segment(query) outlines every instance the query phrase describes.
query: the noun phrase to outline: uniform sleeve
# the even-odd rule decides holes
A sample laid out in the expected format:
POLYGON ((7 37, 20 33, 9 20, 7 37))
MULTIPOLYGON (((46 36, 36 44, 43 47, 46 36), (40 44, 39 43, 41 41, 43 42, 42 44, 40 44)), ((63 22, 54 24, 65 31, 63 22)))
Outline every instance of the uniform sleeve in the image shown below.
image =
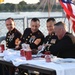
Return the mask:
POLYGON ((43 34, 42 34, 38 36, 37 39, 41 39, 41 41, 42 42, 38 43, 42 45, 44 43, 44 39, 45 39, 43 34))
POLYGON ((42 35, 38 37, 37 37, 35 41, 34 42, 34 43, 31 43, 30 46, 31 49, 37 49, 38 46, 43 44, 44 38, 44 36, 42 35), (35 42, 36 42, 37 43, 35 43, 35 42))
POLYGON ((15 44, 16 46, 19 45, 20 41, 22 37, 22 35, 18 30, 17 33, 15 35, 15 44))
POLYGON ((22 35, 19 31, 17 34, 17 38, 21 39, 22 37, 22 35))
POLYGON ((31 49, 37 49, 38 45, 37 45, 33 43, 31 43, 30 46, 31 49))
POLYGON ((71 48, 72 44, 72 42, 70 38, 68 37, 65 38, 57 43, 58 44, 53 45, 50 47, 50 51, 52 54, 57 56, 58 54, 64 52, 64 50, 69 50, 71 48))

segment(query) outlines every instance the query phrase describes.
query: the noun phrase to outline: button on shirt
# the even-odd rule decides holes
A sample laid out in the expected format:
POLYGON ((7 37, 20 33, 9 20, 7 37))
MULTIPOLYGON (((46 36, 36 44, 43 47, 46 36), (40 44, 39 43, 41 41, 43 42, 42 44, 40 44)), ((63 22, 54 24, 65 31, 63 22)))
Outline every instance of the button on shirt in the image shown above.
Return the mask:
POLYGON ((8 32, 6 35, 6 44, 7 48, 15 48, 16 44, 14 43, 18 40, 19 42, 19 38, 20 40, 22 36, 20 32, 15 28, 13 30, 8 32))
POLYGON ((40 30, 36 31, 38 32, 32 33, 31 28, 26 28, 24 32, 23 36, 21 40, 22 42, 20 43, 25 43, 29 44, 31 49, 37 49, 38 46, 43 44, 44 36, 40 30), (34 42, 38 39, 40 39, 41 40, 37 46, 34 42))
POLYGON ((50 47, 58 42, 58 37, 54 34, 56 33, 52 33, 50 36, 50 34, 45 37, 44 44, 51 44, 47 46, 46 47, 44 51, 51 51, 49 49, 50 47))

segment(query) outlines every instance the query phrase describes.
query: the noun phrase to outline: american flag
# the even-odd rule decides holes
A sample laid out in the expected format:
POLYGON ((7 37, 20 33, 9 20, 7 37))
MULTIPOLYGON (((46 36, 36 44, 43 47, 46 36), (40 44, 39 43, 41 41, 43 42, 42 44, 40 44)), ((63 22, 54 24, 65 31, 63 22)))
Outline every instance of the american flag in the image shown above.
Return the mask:
POLYGON ((75 4, 71 1, 73 0, 59 0, 60 2, 60 4, 65 12, 68 19, 71 20, 72 26, 71 26, 74 32, 75 32, 75 4))

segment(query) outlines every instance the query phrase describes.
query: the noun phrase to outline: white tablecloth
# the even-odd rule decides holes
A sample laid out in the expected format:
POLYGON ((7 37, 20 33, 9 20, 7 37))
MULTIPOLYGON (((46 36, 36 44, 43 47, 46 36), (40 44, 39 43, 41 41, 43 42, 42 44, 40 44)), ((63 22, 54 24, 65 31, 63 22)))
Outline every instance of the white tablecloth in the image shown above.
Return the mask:
MULTIPOLYGON (((66 60, 65 58, 63 61, 63 59, 60 58, 60 59, 59 58, 55 58, 52 62, 47 63, 44 58, 37 58, 30 60, 27 61, 24 56, 23 58, 22 56, 21 58, 20 53, 19 51, 7 50, 8 51, 4 51, 3 56, 4 54, 4 58, 3 59, 7 61, 12 61, 12 62, 15 66, 19 66, 21 64, 30 64, 38 66, 52 69, 56 70, 57 75, 75 75, 75 58, 74 60, 73 58, 74 62, 69 62, 71 61, 67 62, 63 62, 65 60, 66 60), (61 59, 62 60, 61 61, 61 62, 56 60, 59 60, 61 59)), ((68 60, 69 60, 69 59, 68 58, 68 60)))

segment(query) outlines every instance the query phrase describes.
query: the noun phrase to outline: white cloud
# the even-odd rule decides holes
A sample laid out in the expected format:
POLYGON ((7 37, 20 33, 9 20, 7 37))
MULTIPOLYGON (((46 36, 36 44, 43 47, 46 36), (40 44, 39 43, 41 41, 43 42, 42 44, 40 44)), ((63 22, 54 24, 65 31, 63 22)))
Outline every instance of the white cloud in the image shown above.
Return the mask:
POLYGON ((38 0, 4 0, 4 3, 8 3, 6 2, 11 3, 19 3, 20 1, 24 1, 28 3, 36 3, 40 1, 38 0))
POLYGON ((28 3, 35 3, 39 2, 39 0, 24 0, 28 3))

